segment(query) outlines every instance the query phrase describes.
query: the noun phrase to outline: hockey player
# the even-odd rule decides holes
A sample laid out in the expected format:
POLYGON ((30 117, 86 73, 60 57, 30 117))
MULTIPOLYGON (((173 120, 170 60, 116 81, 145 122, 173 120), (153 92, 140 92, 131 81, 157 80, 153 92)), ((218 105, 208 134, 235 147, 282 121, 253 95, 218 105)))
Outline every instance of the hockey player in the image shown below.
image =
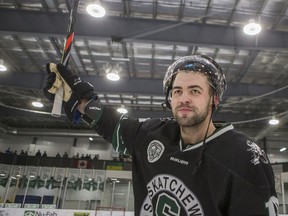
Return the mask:
POLYGON ((143 122, 118 113, 113 109, 101 104, 91 84, 84 82, 61 64, 56 65, 51 63, 47 67, 49 74, 44 92, 47 97, 52 100, 61 80, 64 80, 64 105, 65 113, 71 121, 77 121, 82 117, 93 128, 108 141, 112 143, 114 148, 119 152, 132 154, 133 164, 133 182, 135 205, 135 215, 146 216, 158 215, 233 216, 277 216, 278 201, 275 190, 273 172, 267 156, 252 139, 245 135, 236 131, 231 124, 224 125, 217 127, 212 120, 212 114, 217 107, 226 88, 226 80, 221 68, 213 59, 202 55, 194 55, 180 58, 169 67, 163 81, 163 86, 166 99, 165 105, 171 108, 174 118, 168 119, 149 119, 143 122))

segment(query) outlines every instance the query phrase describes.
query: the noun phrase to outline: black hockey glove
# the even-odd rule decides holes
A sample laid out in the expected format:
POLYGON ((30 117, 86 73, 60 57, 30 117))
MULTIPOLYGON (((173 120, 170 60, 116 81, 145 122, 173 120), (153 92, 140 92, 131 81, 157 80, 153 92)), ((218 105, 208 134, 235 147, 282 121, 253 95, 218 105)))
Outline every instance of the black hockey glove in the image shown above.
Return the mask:
POLYGON ((80 104, 82 99, 97 99, 97 95, 94 91, 93 86, 88 82, 83 82, 79 77, 75 75, 62 64, 57 64, 49 63, 46 68, 48 73, 47 83, 43 90, 44 94, 49 100, 53 100, 56 92, 59 87, 63 84, 64 92, 63 100, 64 102, 64 110, 68 118, 75 123, 78 122, 81 116, 80 112, 77 110, 77 106, 80 104))

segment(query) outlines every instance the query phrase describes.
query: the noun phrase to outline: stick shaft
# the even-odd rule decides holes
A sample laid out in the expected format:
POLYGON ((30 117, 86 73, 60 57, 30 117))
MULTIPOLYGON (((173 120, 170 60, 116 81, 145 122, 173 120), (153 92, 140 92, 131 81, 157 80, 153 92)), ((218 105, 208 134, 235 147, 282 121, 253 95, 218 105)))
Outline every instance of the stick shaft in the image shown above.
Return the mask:
MULTIPOLYGON (((74 28, 76 20, 77 11, 79 2, 79 0, 72 0, 73 4, 70 13, 68 26, 67 31, 67 36, 65 42, 64 48, 62 54, 61 63, 67 67, 69 59, 71 55, 71 48, 73 43, 74 35, 74 28)), ((64 92, 63 85, 56 91, 52 110, 51 115, 55 117, 60 117, 61 115, 62 105, 64 92)))

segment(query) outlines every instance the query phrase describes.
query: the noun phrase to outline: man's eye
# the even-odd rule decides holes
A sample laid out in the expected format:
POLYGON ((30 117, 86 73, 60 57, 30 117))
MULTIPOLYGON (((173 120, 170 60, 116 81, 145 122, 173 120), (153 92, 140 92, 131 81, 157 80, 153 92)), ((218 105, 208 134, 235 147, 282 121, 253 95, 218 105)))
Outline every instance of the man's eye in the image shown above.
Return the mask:
POLYGON ((200 94, 200 91, 196 89, 192 89, 191 92, 192 90, 192 94, 200 94))
POLYGON ((181 91, 179 90, 174 90, 173 93, 173 95, 180 95, 181 93, 181 91))

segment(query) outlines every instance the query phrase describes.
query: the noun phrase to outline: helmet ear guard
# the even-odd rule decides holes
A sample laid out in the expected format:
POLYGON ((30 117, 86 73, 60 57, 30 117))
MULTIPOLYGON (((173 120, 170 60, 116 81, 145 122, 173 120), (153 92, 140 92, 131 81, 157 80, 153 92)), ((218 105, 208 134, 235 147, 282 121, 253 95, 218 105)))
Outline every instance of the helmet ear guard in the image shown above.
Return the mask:
POLYGON ((170 106, 169 102, 166 101, 164 102, 160 105, 164 108, 168 108, 171 109, 171 104, 170 106))
POLYGON ((165 102, 162 103, 162 107, 164 108, 168 108, 171 109, 171 96, 170 95, 172 86, 171 86, 167 89, 165 97, 165 102))

